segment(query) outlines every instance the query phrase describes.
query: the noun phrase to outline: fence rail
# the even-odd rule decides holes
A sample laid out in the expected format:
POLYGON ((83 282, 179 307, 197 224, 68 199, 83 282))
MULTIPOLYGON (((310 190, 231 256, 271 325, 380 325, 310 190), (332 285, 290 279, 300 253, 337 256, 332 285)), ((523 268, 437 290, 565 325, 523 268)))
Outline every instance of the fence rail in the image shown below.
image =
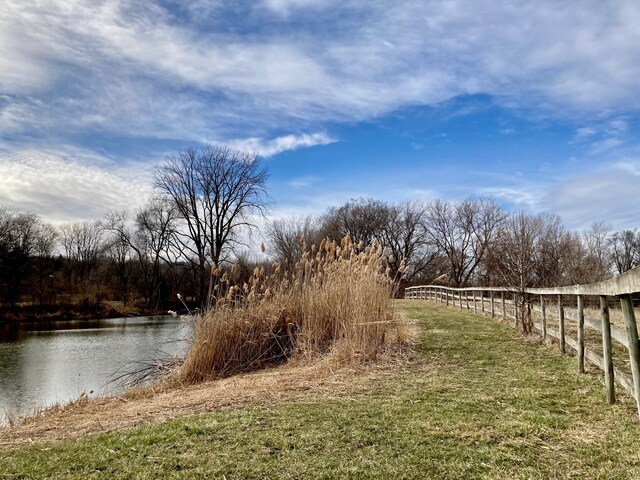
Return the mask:
POLYGON ((546 340, 556 342, 564 353, 567 346, 577 353, 579 372, 584 373, 585 360, 604 371, 605 391, 608 403, 615 404, 615 383, 634 397, 640 417, 640 350, 637 325, 632 295, 640 293, 640 266, 609 280, 591 284, 546 288, 482 287, 455 288, 436 285, 424 285, 405 288, 405 298, 430 300, 471 312, 485 314, 494 318, 499 315, 503 320, 512 319, 517 326, 525 320, 546 340), (602 356, 585 345, 585 326, 600 333, 602 356), (585 301, 593 297, 599 298, 599 319, 587 318, 585 314, 585 301), (611 299, 620 304, 625 330, 611 323, 611 299), (631 374, 626 373, 618 366, 613 365, 614 353, 621 349, 627 352, 629 360, 624 366, 631 374), (552 312, 557 316, 557 330, 549 327, 552 312), (575 338, 567 333, 567 326, 576 326, 575 338), (575 305, 575 316, 566 312, 566 306, 575 305), (532 321, 533 312, 539 317, 539 321, 532 321))

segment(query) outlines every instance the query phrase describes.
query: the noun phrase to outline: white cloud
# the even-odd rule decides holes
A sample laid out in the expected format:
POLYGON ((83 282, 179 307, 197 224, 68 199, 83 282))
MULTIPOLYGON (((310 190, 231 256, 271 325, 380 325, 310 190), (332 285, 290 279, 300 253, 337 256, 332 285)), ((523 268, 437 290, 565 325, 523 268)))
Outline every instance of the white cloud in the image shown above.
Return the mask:
POLYGON ((149 168, 143 165, 124 165, 116 167, 111 160, 87 151, 81 151, 71 147, 64 151, 26 149, 10 154, 0 152, 0 205, 6 205, 41 215, 48 221, 59 223, 68 221, 100 219, 108 210, 128 210, 143 205, 152 192, 149 168))
MULTIPOLYGON (((531 107, 545 106, 567 114, 626 111, 640 107, 640 29, 640 4, 631 0, 605 4, 595 1, 581 2, 581 8, 553 1, 522 0, 508 4, 485 1, 420 2, 406 1, 364 3, 348 0, 341 2, 267 0, 256 7, 242 6, 251 34, 241 35, 218 19, 207 32, 188 23, 174 21, 172 13, 150 2, 70 0, 64 3, 51 0, 35 3, 5 0, 0 25, 0 91, 13 96, 12 125, 21 120, 26 128, 80 128, 84 126, 168 138, 180 138, 195 130, 189 138, 214 136, 220 140, 236 137, 238 128, 251 128, 261 135, 269 128, 294 128, 328 120, 348 121, 368 119, 407 105, 433 104, 461 94, 483 93, 505 97, 531 107), (27 95, 45 103, 34 123, 32 102, 27 95), (282 18, 277 29, 269 28, 270 13, 282 18), (314 21, 324 28, 303 28, 314 21)), ((218 12, 223 2, 201 0, 190 11, 218 12)))
POLYGON ((263 0, 263 5, 268 9, 280 15, 286 16, 294 10, 311 9, 317 10, 330 8, 337 3, 335 0, 263 0))
POLYGON ((544 197, 543 206, 548 210, 559 214, 570 228, 583 229, 588 228, 593 222, 604 221, 611 223, 614 229, 629 228, 637 228, 640 224, 640 212, 637 207, 638 187, 640 183, 640 161, 631 163, 603 166, 594 170, 562 180, 548 189, 544 197))
POLYGON ((250 138, 246 139, 232 140, 226 143, 234 148, 246 151, 254 152, 260 156, 265 157, 270 157, 282 152, 290 150, 294 150, 304 147, 311 147, 319 145, 326 145, 337 141, 324 133, 318 132, 313 134, 291 135, 282 136, 274 139, 267 140, 260 138, 250 138))
POLYGON ((605 139, 595 142, 591 145, 590 152, 592 155, 596 155, 602 153, 620 146, 624 142, 619 138, 614 137, 610 137, 605 139))
POLYGON ((596 134, 597 132, 596 128, 590 127, 581 127, 576 130, 575 139, 579 140, 590 137, 596 134))
MULTIPOLYGON (((531 0, 504 2, 465 0, 440 1, 270 0, 244 4, 213 0, 200 0, 179 8, 188 11, 187 21, 155 3, 129 0, 43 0, 39 2, 4 0, 0 20, 0 142, 14 142, 0 158, 0 203, 8 202, 58 219, 100 217, 102 209, 137 203, 148 187, 148 178, 129 179, 117 162, 61 147, 79 137, 101 135, 230 144, 270 157, 286 150, 334 143, 325 123, 369 120, 406 106, 436 104, 460 95, 486 94, 498 97, 505 106, 526 108, 576 119, 597 118, 598 125, 587 124, 576 130, 576 141, 591 146, 592 155, 621 149, 629 132, 628 113, 640 109, 640 4, 635 0, 608 2, 585 0, 579 8, 566 2, 531 0), (33 139, 51 139, 52 148, 23 147, 33 139), (231 8, 243 21, 228 22, 224 15, 231 8)), ((514 203, 539 208, 545 195, 524 181, 514 184, 499 183, 487 192, 514 203)), ((341 201, 332 193, 308 201, 309 210, 341 201)), ((566 210, 573 200, 560 191, 544 200, 566 210)), ((589 185, 586 178, 565 183, 580 198, 589 185)), ((621 178, 621 192, 631 194, 625 185, 638 176, 627 171, 621 178)), ((597 198, 604 198, 604 177, 592 191, 597 198)))
POLYGON ((298 177, 291 180, 288 183, 289 186, 296 189, 304 189, 310 187, 322 179, 318 177, 314 176, 304 176, 302 177, 298 177))

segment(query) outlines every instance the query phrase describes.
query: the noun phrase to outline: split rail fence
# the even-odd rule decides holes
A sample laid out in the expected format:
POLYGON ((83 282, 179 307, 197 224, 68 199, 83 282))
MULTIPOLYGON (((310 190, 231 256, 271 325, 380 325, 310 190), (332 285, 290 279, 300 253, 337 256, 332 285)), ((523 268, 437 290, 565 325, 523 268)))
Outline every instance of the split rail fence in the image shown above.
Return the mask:
POLYGON ((516 327, 525 321, 541 334, 542 338, 557 343, 562 352, 569 348, 577 352, 578 368, 582 374, 585 370, 585 360, 604 371, 604 381, 607 401, 611 404, 615 403, 615 383, 626 391, 635 399, 640 417, 640 348, 632 295, 640 293, 640 266, 609 280, 592 284, 546 288, 531 288, 519 289, 513 288, 479 287, 457 288, 433 285, 406 287, 405 298, 430 300, 471 312, 514 321, 516 327), (590 304, 596 304, 599 318, 588 318, 586 314, 591 314, 590 304), (601 346, 602 356, 591 348, 592 344, 601 346), (585 336, 585 325, 588 329, 585 336))

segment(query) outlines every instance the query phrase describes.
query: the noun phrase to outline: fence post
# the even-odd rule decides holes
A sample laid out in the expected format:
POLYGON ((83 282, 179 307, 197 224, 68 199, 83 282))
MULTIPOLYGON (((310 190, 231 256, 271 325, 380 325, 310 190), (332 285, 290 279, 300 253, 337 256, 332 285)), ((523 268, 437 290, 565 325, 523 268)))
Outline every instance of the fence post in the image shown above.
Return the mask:
POLYGON ((473 293, 473 297, 474 313, 477 314, 477 305, 476 292, 474 289, 473 293))
POLYGON ((639 414, 640 416, 640 348, 638 342, 638 334, 636 320, 631 295, 627 294, 619 297, 620 299, 625 321, 627 336, 629 347, 628 349, 633 377, 634 389, 634 394, 639 414))
POLYGON ((449 292, 447 289, 445 292, 446 305, 448 308, 449 304, 449 292))
POLYGON ((545 300, 543 295, 540 295, 541 313, 542 321, 541 319, 542 325, 542 335, 544 340, 548 339, 547 338, 547 328, 546 309, 546 305, 545 300))
POLYGON ((615 403, 615 394, 614 375, 612 357, 612 351, 610 327, 610 318, 608 302, 606 296, 600 296, 600 305, 602 325, 602 336, 603 352, 605 381, 605 386, 607 401, 610 405, 615 403))
POLYGON ((495 313, 494 296, 494 292, 492 291, 490 291, 490 310, 491 318, 495 318, 495 313))
POLYGON ((502 315, 502 320, 505 321, 506 319, 506 309, 505 296, 503 291, 501 291, 501 297, 502 315))
POLYGON ((480 292, 481 302, 481 312, 483 313, 485 312, 484 297, 484 291, 482 291, 480 292))
POLYGON ((469 299, 469 293, 470 292, 466 291, 465 292, 466 310, 468 311, 470 310, 469 299))
POLYGON ((462 291, 459 291, 459 308, 462 312, 463 308, 462 293, 462 291))
POLYGON ((584 373, 584 350, 585 346, 584 343, 584 301, 582 295, 577 295, 577 301, 578 329, 577 333, 578 349, 578 363, 580 373, 584 373))
POLYGON ((517 292, 514 292, 513 296, 514 312, 514 324, 517 329, 518 323, 518 317, 517 298, 517 292))
POLYGON ((558 295, 559 320, 559 338, 561 353, 565 353, 566 349, 565 344, 565 321, 564 308, 562 302, 562 295, 558 295))

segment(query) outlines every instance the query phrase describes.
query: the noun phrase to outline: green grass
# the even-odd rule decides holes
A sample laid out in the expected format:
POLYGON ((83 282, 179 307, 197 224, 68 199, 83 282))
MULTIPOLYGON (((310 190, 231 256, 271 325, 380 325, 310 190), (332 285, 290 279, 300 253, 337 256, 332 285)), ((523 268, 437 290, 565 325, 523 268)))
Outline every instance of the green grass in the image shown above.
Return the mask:
POLYGON ((640 423, 634 416, 634 404, 626 397, 617 406, 606 406, 600 375, 578 375, 575 357, 562 356, 555 348, 524 339, 510 327, 490 318, 473 316, 414 300, 398 303, 408 315, 419 320, 422 330, 419 362, 384 374, 352 396, 311 397, 259 404, 60 443, 0 451, 0 477, 13 478, 445 478, 457 479, 552 478, 640 478, 640 423))

